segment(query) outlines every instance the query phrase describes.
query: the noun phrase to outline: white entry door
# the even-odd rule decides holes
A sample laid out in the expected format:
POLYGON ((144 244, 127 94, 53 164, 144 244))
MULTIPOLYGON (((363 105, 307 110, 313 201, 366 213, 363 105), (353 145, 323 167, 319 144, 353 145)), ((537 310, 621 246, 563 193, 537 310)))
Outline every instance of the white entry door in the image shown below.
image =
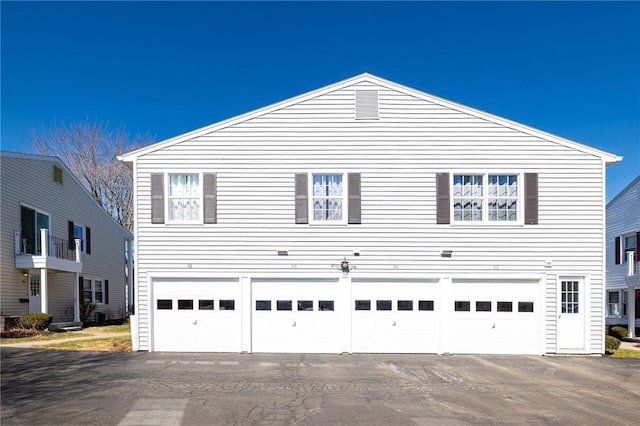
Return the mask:
POLYGON ((29 313, 41 313, 41 288, 40 273, 29 273, 29 313))
POLYGON ((583 279, 561 279, 560 286, 558 317, 557 342, 558 351, 562 352, 570 350, 584 350, 585 346, 585 287, 583 279))

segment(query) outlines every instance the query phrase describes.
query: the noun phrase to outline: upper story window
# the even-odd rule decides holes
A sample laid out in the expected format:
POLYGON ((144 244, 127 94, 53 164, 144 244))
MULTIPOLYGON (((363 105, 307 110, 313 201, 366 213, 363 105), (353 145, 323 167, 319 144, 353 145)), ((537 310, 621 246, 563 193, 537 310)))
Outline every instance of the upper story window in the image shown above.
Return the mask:
POLYGON ((520 220, 519 207, 520 201, 519 174, 501 174, 479 173, 477 174, 453 174, 452 198, 453 216, 453 222, 516 222, 520 220))
MULTIPOLYGON (((73 237, 74 241, 76 239, 80 240, 80 247, 81 253, 85 251, 84 245, 85 247, 85 228, 81 226, 74 223, 73 226, 73 237)), ((73 244, 72 240, 69 244, 73 244)))
POLYGON ((311 173, 301 173, 295 175, 295 223, 300 224, 361 224, 361 173, 311 173))
MULTIPOLYGON (((628 253, 634 252, 635 254, 637 247, 637 238, 636 234, 631 234, 633 235, 627 235, 623 237, 624 251, 623 261, 625 264, 628 260, 628 253)), ((636 261, 638 260, 637 258, 636 261)))
POLYGON ((168 179, 168 213, 170 222, 199 222, 201 215, 200 211, 201 205, 200 174, 169 174, 168 179))
POLYGON ((183 224, 217 224, 217 177, 215 173, 176 173, 171 172, 167 174, 157 173, 151 173, 151 223, 156 224, 172 223, 183 224), (167 218, 165 221, 165 213, 167 218))
POLYGON ((632 275, 637 273, 634 264, 637 264, 640 260, 640 248, 638 245, 640 238, 640 231, 620 235, 615 237, 614 243, 615 257, 615 265, 627 264, 631 254, 633 254, 633 264, 629 265, 632 267, 630 274, 632 275))
POLYGON ((344 197, 345 193, 343 183, 343 174, 312 174, 312 196, 311 200, 312 208, 312 222, 343 222, 343 208, 346 204, 344 197))

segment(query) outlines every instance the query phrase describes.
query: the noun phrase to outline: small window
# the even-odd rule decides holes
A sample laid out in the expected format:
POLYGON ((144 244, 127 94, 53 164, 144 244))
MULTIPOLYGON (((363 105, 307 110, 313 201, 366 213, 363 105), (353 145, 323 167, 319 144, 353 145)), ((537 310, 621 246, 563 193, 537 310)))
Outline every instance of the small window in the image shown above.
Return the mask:
POLYGON ((302 300, 297 302, 297 310, 300 311, 313 311, 313 301, 309 300, 302 300))
POLYGON ((160 310, 172 310, 172 300, 170 299, 158 299, 157 302, 157 309, 160 310))
POLYGON ((54 181, 60 184, 63 184, 63 169, 55 165, 53 167, 53 177, 54 181))
POLYGON ((179 299, 178 302, 178 310, 193 310, 193 300, 189 299, 179 299))
POLYGON ((518 312, 533 312, 534 310, 533 308, 534 304, 533 302, 518 302, 518 312))
POLYGON ((271 309, 271 301, 269 300, 256 300, 256 311, 270 311, 271 309))
POLYGON ((497 302, 497 312, 512 312, 512 302, 497 302))
POLYGON ((323 300, 319 301, 319 310, 322 311, 334 311, 334 301, 321 301, 323 300))
POLYGON ((419 310, 422 311, 433 311, 434 309, 434 301, 430 300, 420 300, 419 303, 419 310))
POLYGON ((489 301, 476 301, 476 312, 491 312, 491 302, 489 301))
POLYGON ((607 308, 607 312, 608 316, 620 317, 620 291, 618 290, 608 291, 607 296, 608 301, 607 308))
POLYGON ((277 303, 277 310, 280 311, 291 311, 292 309, 292 301, 290 300, 278 300, 277 303))
POLYGON ((102 280, 95 280, 93 281, 94 285, 94 303, 104 303, 104 285, 102 280))
POLYGON ((382 311, 392 310, 392 301, 390 300, 377 300, 376 303, 376 310, 380 311, 384 310, 382 311))
POLYGON ((397 310, 400 311, 412 311, 413 309, 413 301, 411 300, 398 300, 397 303, 397 310))
POLYGON ((454 303, 454 307, 455 311, 470 311, 470 301, 455 301, 454 303))
POLYGON ((199 302, 199 310, 214 310, 214 300, 206 299, 207 300, 200 299, 199 302))
POLYGON ((339 223, 345 221, 344 212, 346 205, 346 192, 343 183, 343 174, 312 174, 312 198, 311 202, 312 208, 312 223, 339 223))
POLYGON ((222 310, 235 310, 235 300, 219 300, 219 309, 222 310))
POLYGON ((355 310, 365 310, 367 311, 371 309, 370 302, 370 300, 356 300, 355 303, 355 310))

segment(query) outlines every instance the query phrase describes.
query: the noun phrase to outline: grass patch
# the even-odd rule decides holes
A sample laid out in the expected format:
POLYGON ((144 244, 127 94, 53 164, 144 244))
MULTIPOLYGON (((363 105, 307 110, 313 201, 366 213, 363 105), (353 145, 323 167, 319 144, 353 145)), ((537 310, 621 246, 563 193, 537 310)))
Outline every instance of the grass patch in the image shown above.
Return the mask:
POLYGON ((129 336, 115 336, 117 337, 92 339, 71 341, 45 345, 41 346, 43 348, 67 350, 90 351, 128 352, 131 352, 131 342, 129 336))
POLYGON ((20 343, 45 341, 81 337, 91 337, 91 334, 87 333, 79 332, 44 332, 34 336, 15 338, 0 338, 0 344, 5 344, 20 343))
POLYGON ((103 333, 130 333, 130 324, 122 324, 120 325, 96 326, 88 327, 83 330, 94 333, 100 332, 103 333))
POLYGON ((614 358, 640 358, 640 352, 639 350, 620 348, 615 351, 613 355, 610 355, 614 358))

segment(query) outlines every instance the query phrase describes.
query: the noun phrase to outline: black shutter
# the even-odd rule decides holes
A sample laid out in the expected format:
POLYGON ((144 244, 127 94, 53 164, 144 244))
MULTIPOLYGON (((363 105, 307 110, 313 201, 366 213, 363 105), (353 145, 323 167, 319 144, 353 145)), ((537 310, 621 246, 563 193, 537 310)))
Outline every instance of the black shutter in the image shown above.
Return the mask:
POLYGON ((212 173, 203 173, 204 213, 204 224, 213 224, 217 223, 217 183, 216 174, 212 173))
POLYGON ((295 224, 308 224, 308 175, 305 173, 300 173, 295 175, 295 224))
POLYGON ((348 224, 361 224, 361 173, 348 173, 348 224))
POLYGON ((525 173, 524 176, 525 180, 524 184, 525 209, 524 214, 524 223, 530 225, 538 225, 538 173, 525 173))
POLYGON ((104 280, 104 300, 104 304, 108 304, 109 302, 109 285, 108 287, 109 282, 108 280, 104 280))
POLYGON ((74 222, 70 221, 68 223, 68 242, 69 250, 74 251, 75 251, 75 247, 74 226, 74 222))
POLYGON ((437 203, 436 208, 437 224, 450 224, 450 184, 449 173, 436 173, 436 201, 437 203))
POLYGON ((81 306, 84 302, 84 283, 83 278, 81 275, 78 280, 79 290, 79 303, 81 306))
POLYGON ((91 229, 88 227, 86 227, 85 230, 85 253, 87 254, 91 254, 91 229))
POLYGON ((163 183, 164 177, 162 173, 151 173, 151 223, 156 224, 162 224, 165 222, 164 213, 165 210, 164 205, 164 192, 163 183))
POLYGON ((615 264, 618 265, 622 263, 621 260, 621 236, 620 238, 619 236, 615 238, 615 243, 614 241, 615 247, 615 264))
POLYGON ((640 231, 639 231, 637 232, 636 233, 636 247, 635 258, 635 262, 640 262, 640 231))

